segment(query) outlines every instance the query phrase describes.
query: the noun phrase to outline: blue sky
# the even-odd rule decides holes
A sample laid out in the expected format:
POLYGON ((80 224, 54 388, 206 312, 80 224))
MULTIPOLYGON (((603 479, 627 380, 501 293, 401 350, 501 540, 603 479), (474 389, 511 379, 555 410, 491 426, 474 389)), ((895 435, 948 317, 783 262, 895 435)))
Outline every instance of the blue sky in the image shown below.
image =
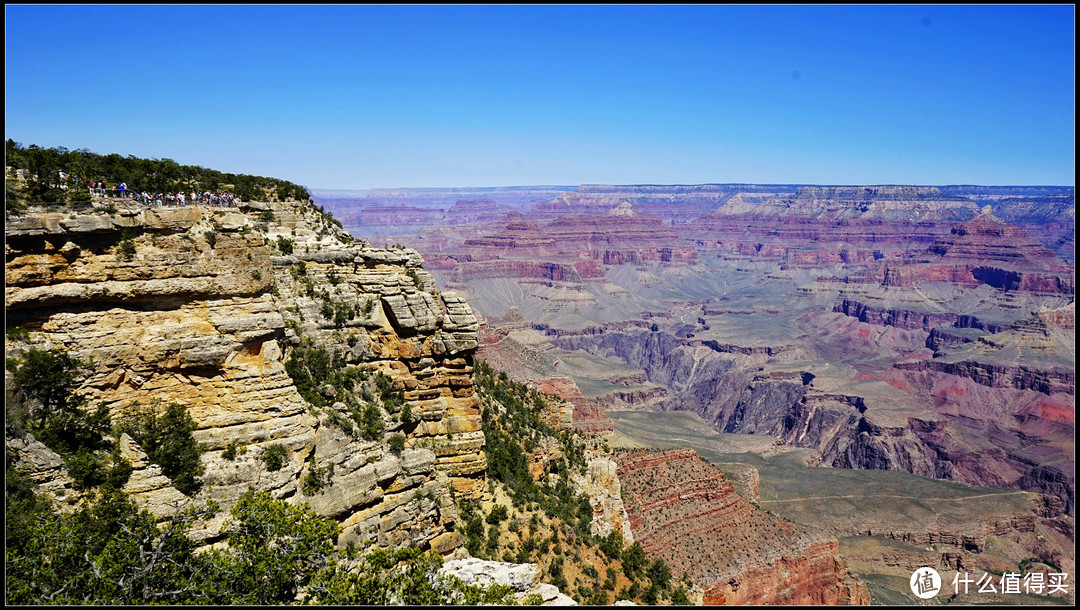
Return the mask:
POLYGON ((1075 184, 1075 18, 1073 6, 494 6, 66 6, 6 5, 5 137, 22 143, 158 158, 234 172, 280 177, 314 188, 743 182, 842 184, 1075 184))

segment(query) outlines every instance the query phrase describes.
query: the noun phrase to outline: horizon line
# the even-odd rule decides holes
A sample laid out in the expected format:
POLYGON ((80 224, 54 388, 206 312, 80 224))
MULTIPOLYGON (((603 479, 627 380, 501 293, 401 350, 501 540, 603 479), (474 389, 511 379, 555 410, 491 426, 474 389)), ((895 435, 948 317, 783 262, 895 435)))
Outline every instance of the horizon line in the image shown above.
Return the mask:
POLYGON ((923 183, 830 183, 765 182, 705 182, 701 183, 584 183, 563 185, 553 184, 485 185, 453 186, 394 186, 334 188, 326 187, 306 187, 310 191, 335 192, 347 192, 385 190, 449 190, 472 189, 537 189, 599 187, 683 187, 706 186, 775 186, 798 187, 951 187, 1006 188, 1075 188, 1075 184, 992 184, 958 183, 939 184, 923 183))

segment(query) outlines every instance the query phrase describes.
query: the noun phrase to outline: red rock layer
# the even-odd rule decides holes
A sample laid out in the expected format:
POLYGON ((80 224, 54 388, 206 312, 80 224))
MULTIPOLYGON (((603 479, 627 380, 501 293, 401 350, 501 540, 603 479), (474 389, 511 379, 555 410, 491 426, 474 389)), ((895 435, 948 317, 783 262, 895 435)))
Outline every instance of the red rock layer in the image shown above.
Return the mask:
POLYGON ((635 538, 650 557, 662 557, 678 578, 686 574, 705 589, 705 604, 869 604, 869 592, 845 566, 838 554, 838 542, 766 512, 737 495, 733 483, 718 469, 700 459, 692 449, 661 452, 634 451, 619 456, 618 475, 622 483, 624 501, 635 538))
POLYGON ((604 410, 591 402, 582 394, 574 381, 566 377, 556 377, 541 381, 536 386, 539 391, 556 395, 573 404, 573 430, 586 434, 611 434, 614 429, 614 423, 604 410))

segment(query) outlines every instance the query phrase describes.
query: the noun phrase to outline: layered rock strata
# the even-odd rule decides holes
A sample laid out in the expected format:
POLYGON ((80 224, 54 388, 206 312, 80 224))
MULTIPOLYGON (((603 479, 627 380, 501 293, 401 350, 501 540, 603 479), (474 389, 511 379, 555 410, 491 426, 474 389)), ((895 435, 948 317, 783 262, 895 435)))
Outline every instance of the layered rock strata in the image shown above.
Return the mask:
POLYGON ((649 556, 662 556, 676 577, 687 575, 704 588, 705 605, 786 604, 869 604, 869 593, 839 557, 837 541, 767 513, 743 499, 721 471, 701 460, 693 450, 676 450, 663 452, 634 451, 619 456, 619 471, 635 538, 649 556))
MULTIPOLYGON (((114 419, 128 414, 135 403, 175 402, 185 406, 197 425, 194 438, 205 446, 202 490, 192 499, 175 490, 130 438, 119 439, 123 453, 136 467, 127 488, 135 499, 159 515, 170 514, 186 501, 217 500, 225 510, 250 486, 311 505, 318 514, 338 520, 345 527, 339 543, 366 542, 385 547, 416 545, 447 553, 462 545, 451 525, 456 515, 451 489, 467 497, 482 494, 485 466, 478 404, 470 382, 478 324, 462 298, 436 291, 416 251, 372 248, 354 241, 307 203, 255 204, 230 209, 190 207, 68 214, 33 210, 7 221, 6 302, 9 321, 31 330, 29 342, 9 349, 59 348, 91 364, 78 389, 92 401, 107 404, 114 419), (394 455, 383 442, 362 440, 329 423, 327 412, 310 408, 283 365, 302 335, 344 357, 349 366, 386 374, 417 416, 414 421, 385 430, 407 436, 406 450, 394 455), (283 467, 270 472, 260 458, 274 444, 287 448, 283 467), (326 316, 325 302, 350 305, 348 319, 326 316), (300 483, 313 474, 324 478, 314 489, 300 483), (223 451, 236 446, 242 450, 230 460, 223 451), (286 240, 292 252, 278 252, 286 240)), ((47 453, 27 449, 23 462, 64 487, 61 475, 51 475, 47 453)), ((212 536, 211 522, 193 535, 212 536)))

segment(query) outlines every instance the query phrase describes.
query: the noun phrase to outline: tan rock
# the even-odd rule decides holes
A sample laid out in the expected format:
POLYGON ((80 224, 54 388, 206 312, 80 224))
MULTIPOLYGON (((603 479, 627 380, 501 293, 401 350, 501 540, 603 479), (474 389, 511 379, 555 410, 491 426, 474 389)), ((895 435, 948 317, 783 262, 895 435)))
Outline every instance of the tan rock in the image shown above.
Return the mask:
MULTIPOLYGON (((482 494, 486 466, 478 403, 471 387, 472 355, 476 348, 476 318, 457 295, 440 295, 415 250, 385 250, 349 243, 307 203, 247 203, 224 211, 191 206, 173 209, 134 209, 121 215, 32 212, 9 221, 5 301, 10 312, 27 317, 40 316, 40 345, 53 345, 94 363, 79 388, 92 402, 103 402, 116 417, 134 402, 175 402, 185 406, 196 423, 195 439, 205 446, 203 487, 194 501, 215 500, 223 507, 216 520, 195 525, 195 538, 213 537, 232 504, 250 487, 312 506, 318 514, 337 519, 345 528, 339 543, 368 542, 385 547, 412 544, 450 554, 461 548, 462 535, 446 530, 457 514, 450 489, 468 498, 482 494), (408 430, 407 447, 400 457, 391 455, 382 443, 357 439, 328 422, 326 411, 316 412, 302 399, 283 365, 302 335, 344 354, 347 361, 369 371, 383 371, 406 393, 416 424, 408 430), (322 291, 336 304, 350 305, 353 316, 342 325, 322 315, 322 291), (135 256, 125 261, 114 246, 89 246, 120 238, 123 229, 134 229, 135 256), (260 455, 276 443, 288 448, 283 468, 269 472, 260 455), (317 469, 329 475, 319 490, 303 489, 302 479, 317 469), (270 246, 281 235, 294 240, 294 254, 280 257, 270 246), (270 210, 276 216, 265 235, 258 230, 260 212, 270 210), (303 261, 315 295, 291 271, 303 261), (222 454, 229 445, 246 449, 229 461, 222 454), (213 247, 205 236, 216 231, 213 247)), ((159 515, 185 498, 128 438, 122 451, 138 465, 128 486, 134 497, 159 515)), ((37 475, 64 489, 62 469, 39 458, 37 475)), ((348 414, 344 404, 335 407, 339 414, 348 414)))

